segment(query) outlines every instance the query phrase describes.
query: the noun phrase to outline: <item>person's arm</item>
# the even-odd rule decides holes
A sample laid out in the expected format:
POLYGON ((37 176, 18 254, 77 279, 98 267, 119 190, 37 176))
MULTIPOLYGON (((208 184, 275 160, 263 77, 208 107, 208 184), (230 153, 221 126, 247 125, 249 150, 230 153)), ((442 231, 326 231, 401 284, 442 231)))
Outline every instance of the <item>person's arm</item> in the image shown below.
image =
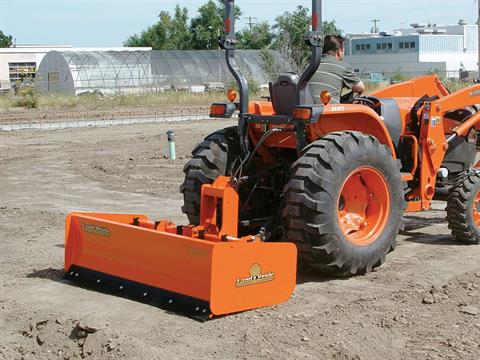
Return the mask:
POLYGON ((345 64, 345 67, 343 75, 343 84, 345 88, 350 89, 354 92, 360 94, 364 92, 366 90, 365 85, 358 76, 348 64, 345 64))
POLYGON ((356 93, 361 94, 364 92, 365 92, 366 88, 363 82, 364 81, 360 81, 360 82, 352 86, 352 90, 356 93))

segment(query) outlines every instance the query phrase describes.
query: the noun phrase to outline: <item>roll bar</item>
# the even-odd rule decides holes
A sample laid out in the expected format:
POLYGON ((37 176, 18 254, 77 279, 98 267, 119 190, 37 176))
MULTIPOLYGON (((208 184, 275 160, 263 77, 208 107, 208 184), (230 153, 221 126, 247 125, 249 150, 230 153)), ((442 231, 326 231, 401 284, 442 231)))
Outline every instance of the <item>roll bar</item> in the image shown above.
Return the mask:
POLYGON ((248 101, 249 103, 248 85, 247 81, 236 63, 234 56, 234 52, 237 42, 235 31, 235 0, 225 0, 225 9, 224 34, 219 39, 219 44, 221 48, 225 50, 227 66, 237 82, 240 94, 240 113, 244 114, 248 112, 248 101))
POLYGON ((323 49, 322 18, 322 0, 312 0, 312 31, 307 32, 305 35, 305 42, 311 49, 311 58, 309 64, 300 77, 299 84, 297 90, 297 105, 303 105, 306 101, 306 88, 310 80, 317 70, 320 64, 323 49))
MULTIPOLYGON (((235 34, 235 0, 225 0, 225 10, 224 33, 219 39, 219 44, 221 48, 226 50, 226 59, 227 65, 231 73, 237 82, 240 94, 240 104, 239 106, 240 114, 244 114, 248 112, 248 104, 249 98, 247 81, 236 63, 234 56, 234 52, 237 42, 235 34)), ((306 88, 309 81, 320 65, 323 45, 322 26, 322 0, 312 0, 312 30, 305 34, 305 42, 311 47, 312 53, 310 63, 301 75, 297 89, 296 99, 297 105, 305 104, 306 98, 306 88)))

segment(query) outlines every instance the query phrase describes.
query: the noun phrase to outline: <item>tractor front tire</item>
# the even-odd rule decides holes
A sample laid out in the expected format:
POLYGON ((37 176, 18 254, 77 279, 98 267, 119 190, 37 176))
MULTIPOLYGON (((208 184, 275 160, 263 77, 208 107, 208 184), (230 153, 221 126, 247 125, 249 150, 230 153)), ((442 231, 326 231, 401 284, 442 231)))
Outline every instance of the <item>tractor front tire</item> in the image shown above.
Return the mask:
POLYGON ((182 210, 187 216, 191 224, 198 225, 200 221, 200 205, 201 187, 205 184, 211 184, 218 176, 230 175, 230 165, 240 152, 237 131, 237 127, 231 127, 216 131, 205 138, 204 141, 197 145, 192 152, 192 157, 184 167, 185 178, 183 183, 180 187, 180 191, 183 193, 184 203, 182 210))
POLYGON ((470 174, 462 181, 453 188, 448 197, 447 202, 447 218, 448 226, 457 240, 466 244, 480 244, 480 175, 475 172, 470 174))
POLYGON ((314 269, 335 276, 348 276, 367 273, 384 262, 386 255, 395 248, 397 235, 402 224, 402 218, 405 205, 400 169, 400 162, 394 159, 389 149, 372 136, 357 132, 344 131, 332 133, 310 144, 291 167, 289 180, 284 189, 286 203, 283 212, 287 240, 292 241, 297 245, 300 261, 314 269))

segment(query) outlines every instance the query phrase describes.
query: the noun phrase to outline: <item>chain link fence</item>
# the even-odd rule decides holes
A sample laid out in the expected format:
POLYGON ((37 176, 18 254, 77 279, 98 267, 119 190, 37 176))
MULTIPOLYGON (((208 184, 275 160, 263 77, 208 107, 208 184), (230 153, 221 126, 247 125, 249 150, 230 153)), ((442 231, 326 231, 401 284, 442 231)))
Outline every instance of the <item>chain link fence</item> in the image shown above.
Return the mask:
POLYGON ((110 118, 105 118, 99 117, 95 118, 91 118, 87 116, 83 117, 78 117, 76 113, 73 118, 56 119, 55 121, 38 118, 20 121, 16 120, 0 120, 0 131, 9 131, 29 129, 39 129, 46 130, 74 128, 119 125, 129 125, 147 123, 157 123, 172 122, 193 121, 206 120, 210 117, 208 113, 182 113, 180 114, 176 113, 150 114, 140 113, 135 115, 128 114, 116 114, 110 118))
MULTIPOLYGON (((0 79, 0 95, 18 95, 21 89, 26 86, 33 86, 38 93, 65 96, 83 96, 92 94, 100 96, 157 94, 181 93, 189 93, 196 94, 225 92, 229 87, 236 86, 235 80, 232 76, 222 75, 211 75, 206 78, 202 76, 190 76, 188 80, 178 76, 165 76, 160 79, 156 76, 139 78, 135 77, 124 78, 116 77, 106 77, 98 78, 94 76, 82 81, 50 74, 47 79, 36 74, 21 81, 13 81, 6 79, 0 79)), ((267 77, 259 77, 251 73, 244 74, 248 81, 257 88, 268 87, 268 83, 278 76, 280 72, 276 72, 267 77)))

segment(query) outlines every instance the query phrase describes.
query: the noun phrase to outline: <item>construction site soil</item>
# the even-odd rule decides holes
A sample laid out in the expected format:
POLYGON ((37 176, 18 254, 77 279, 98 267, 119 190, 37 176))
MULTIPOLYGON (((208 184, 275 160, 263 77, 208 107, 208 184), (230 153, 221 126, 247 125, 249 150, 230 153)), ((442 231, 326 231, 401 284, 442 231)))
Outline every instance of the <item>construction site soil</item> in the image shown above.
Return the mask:
POLYGON ((302 269, 298 276, 298 284, 290 301, 280 305, 201 322, 142 303, 74 286, 62 280, 64 224, 65 215, 72 210, 145 213, 154 218, 170 218, 179 223, 187 222, 180 210, 183 200, 178 188, 183 179, 182 169, 192 149, 206 134, 235 122, 215 120, 201 122, 165 123, 43 131, 29 130, 0 133, 0 359, 245 359, 249 358, 276 359, 480 359, 480 247, 457 244, 444 223, 444 203, 436 202, 432 211, 421 214, 407 214, 405 231, 399 236, 397 249, 388 256, 385 264, 370 274, 346 279, 323 278, 302 269), (168 161, 166 134, 168 128, 176 131, 178 161, 168 161))

